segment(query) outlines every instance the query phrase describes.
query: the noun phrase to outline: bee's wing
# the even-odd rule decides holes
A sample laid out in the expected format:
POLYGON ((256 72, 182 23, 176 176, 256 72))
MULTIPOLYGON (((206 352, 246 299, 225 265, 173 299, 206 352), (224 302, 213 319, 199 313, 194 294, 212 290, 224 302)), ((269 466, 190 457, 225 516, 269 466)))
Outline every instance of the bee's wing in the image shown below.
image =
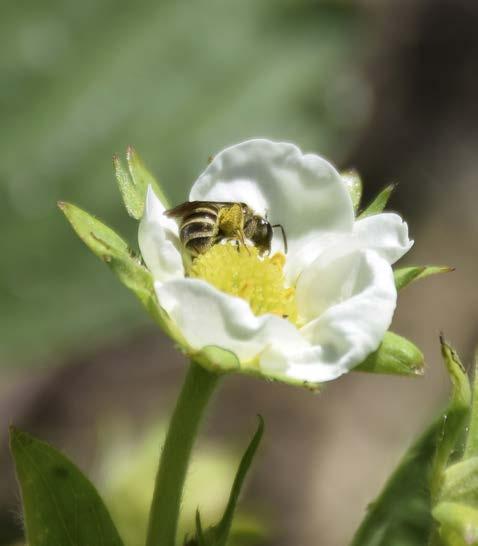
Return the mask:
POLYGON ((174 218, 182 218, 202 208, 209 208, 214 207, 216 213, 221 208, 225 206, 233 204, 228 202, 197 201, 191 201, 189 202, 185 202, 171 209, 165 211, 164 214, 169 217, 174 218))
POLYGON ((191 202, 185 202, 171 209, 165 211, 164 214, 169 217, 174 218, 183 217, 188 214, 195 211, 196 209, 201 203, 200 201, 193 201, 191 202))

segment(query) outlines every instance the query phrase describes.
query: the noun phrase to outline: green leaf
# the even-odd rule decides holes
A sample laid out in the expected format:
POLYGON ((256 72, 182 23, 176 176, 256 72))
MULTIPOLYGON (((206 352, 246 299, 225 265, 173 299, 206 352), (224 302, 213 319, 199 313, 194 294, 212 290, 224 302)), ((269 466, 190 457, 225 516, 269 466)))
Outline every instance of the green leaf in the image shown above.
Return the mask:
POLYGON ((152 277, 149 271, 142 265, 140 260, 133 252, 125 241, 110 228, 94 217, 76 206, 68 203, 60 202, 58 205, 79 237, 89 247, 91 251, 108 265, 118 277, 122 283, 134 293, 157 322, 170 335, 178 341, 178 333, 174 332, 165 313, 158 305, 155 296, 152 277))
POLYGON ((259 421, 258 427, 250 443, 241 460, 223 516, 217 525, 211 527, 204 532, 202 526, 199 510, 196 515, 196 538, 186 544, 202 546, 226 546, 229 538, 234 514, 239 497, 245 478, 254 458, 262 437, 264 428, 264 422, 262 417, 258 415, 259 421))
POLYGON ((215 532, 217 539, 216 546, 225 546, 228 538, 234 513, 245 478, 253 460, 263 435, 264 425, 263 417, 258 416, 259 422, 257 429, 251 441, 242 458, 233 484, 228 502, 225 511, 221 520, 215 528, 215 532))
POLYGON ((431 515, 431 501, 428 487, 429 483, 431 461, 435 453, 436 442, 442 425, 441 420, 429 428, 425 433, 408 451, 395 471, 389 479, 380 495, 368 508, 366 516, 356 534, 350 546, 424 546, 428 543, 428 539, 433 523, 431 515))
POLYGON ((396 187, 396 184, 390 184, 381 191, 377 196, 361 213, 358 217, 358 219, 362 219, 375 214, 381 213, 385 208, 391 195, 396 187))
POLYGON ((441 525, 440 534, 448 546, 469 546, 478 544, 478 510, 472 507, 463 504, 450 502, 440 502, 433 510, 433 516, 441 525))
POLYGON ((437 449, 433 465, 433 476, 431 484, 431 488, 432 498, 436 500, 438 498, 444 477, 445 470, 452 453, 460 447, 456 445, 464 433, 467 417, 468 419, 471 400, 471 390, 467 374, 457 354, 441 335, 440 340, 443 358, 452 383, 452 389, 451 398, 447 408, 443 415, 441 433, 437 445, 437 449))
MULTIPOLYGON (((432 465, 432 472, 430 480, 430 492, 433 505, 444 499, 443 495, 447 477, 447 466, 451 457, 458 455, 464 451, 461 444, 465 431, 466 424, 469 414, 471 399, 471 391, 469 381, 465 370, 457 354, 449 344, 440 336, 443 359, 452 383, 452 389, 450 401, 442 417, 435 455, 432 465)), ((448 546, 455 546, 462 543, 460 537, 455 536, 455 530, 444 522, 439 529, 433 528, 429 546, 437 546, 444 543, 448 546)), ((450 475, 453 480, 453 470, 450 475)))
POLYGON ((391 332, 387 332, 378 350, 367 357, 365 361, 358 366, 354 368, 354 371, 401 375, 423 375, 424 359, 422 352, 411 342, 404 338, 391 332))
POLYGON ((360 176, 356 170, 352 169, 341 173, 341 176, 345 183, 350 194, 352 200, 353 206, 355 211, 357 211, 360 204, 362 194, 363 186, 360 176))
POLYGON ((472 399, 469 424, 464 457, 466 458, 478 456, 478 353, 475 357, 475 363, 473 384, 472 399))
POLYGON ((82 473, 64 456, 48 445, 23 432, 12 428, 10 432, 10 444, 22 495, 27 541, 30 546, 122 546, 122 542, 106 508, 94 487, 82 473))
POLYGON ((143 216, 146 194, 148 186, 151 185, 155 193, 166 208, 170 208, 167 198, 154 177, 146 167, 134 148, 130 146, 127 150, 127 155, 128 171, 124 168, 120 159, 116 154, 113 158, 115 173, 121 194, 126 208, 129 215, 138 220, 143 216))
POLYGON ((413 282, 419 280, 423 279, 429 276, 442 273, 453 272, 454 268, 446 266, 411 266, 398 269, 394 271, 395 283, 397 290, 401 290, 413 282))
POLYGON ((446 413, 457 411, 468 413, 471 401, 471 389, 467 373, 457 353, 445 339, 441 334, 440 339, 442 354, 452 385, 452 390, 451 399, 446 413))
POLYGON ((197 546, 208 546, 208 542, 205 537, 202 525, 199 509, 196 512, 196 538, 189 542, 187 543, 193 545, 197 544, 197 546))
POLYGON ((353 540, 352 546, 423 546, 429 543, 429 538, 434 529, 431 513, 432 503, 437 498, 442 486, 445 467, 463 431, 470 400, 470 389, 466 374, 454 350, 441 339, 443 356, 452 384, 452 392, 450 401, 444 413, 423 435, 406 454, 399 466, 388 481, 378 499, 371 505, 365 518, 353 540))
MULTIPOLYGON (((251 519, 250 517, 236 516, 227 542, 227 546, 246 546, 261 545, 265 543, 269 537, 269 533, 264 526, 255 519, 251 519)), ((202 523, 199 510, 196 510, 196 535, 191 538, 186 536, 183 546, 209 546, 202 527, 202 523)))

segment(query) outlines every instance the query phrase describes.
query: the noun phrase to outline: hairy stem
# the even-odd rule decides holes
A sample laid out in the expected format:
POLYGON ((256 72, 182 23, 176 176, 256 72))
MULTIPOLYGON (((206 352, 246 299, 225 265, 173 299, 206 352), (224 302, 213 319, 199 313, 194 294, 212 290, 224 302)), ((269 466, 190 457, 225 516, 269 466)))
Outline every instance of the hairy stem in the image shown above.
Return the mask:
POLYGON ((146 546, 174 546, 176 537, 178 520, 183 487, 192 449, 202 416, 220 376, 207 370, 195 362, 191 362, 184 384, 172 416, 160 459, 159 465, 150 512, 146 546))

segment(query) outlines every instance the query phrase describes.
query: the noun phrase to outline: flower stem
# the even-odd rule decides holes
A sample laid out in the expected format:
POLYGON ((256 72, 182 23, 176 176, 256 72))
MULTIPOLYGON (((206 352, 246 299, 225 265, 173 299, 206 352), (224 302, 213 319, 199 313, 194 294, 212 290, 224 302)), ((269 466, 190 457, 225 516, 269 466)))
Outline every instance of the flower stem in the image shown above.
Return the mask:
POLYGON ((150 512, 146 546, 174 546, 175 542, 183 487, 191 452, 202 416, 220 376, 207 370, 195 362, 191 362, 183 387, 176 404, 171 420, 161 455, 150 512))

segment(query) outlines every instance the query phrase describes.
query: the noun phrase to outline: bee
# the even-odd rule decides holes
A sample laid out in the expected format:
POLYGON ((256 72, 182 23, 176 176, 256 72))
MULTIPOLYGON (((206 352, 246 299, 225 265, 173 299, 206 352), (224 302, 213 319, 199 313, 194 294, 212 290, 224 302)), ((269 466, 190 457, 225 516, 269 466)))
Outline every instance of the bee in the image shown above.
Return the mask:
POLYGON ((245 203, 228 202, 193 201, 183 203, 174 208, 163 212, 166 216, 177 219, 179 224, 180 239, 184 247, 193 258, 204 253, 214 245, 224 241, 234 241, 245 246, 246 239, 251 241, 258 250, 260 255, 270 253, 273 234, 273 228, 281 228, 285 252, 287 252, 287 241, 284 228, 281 224, 271 225, 267 218, 257 214, 245 203))

